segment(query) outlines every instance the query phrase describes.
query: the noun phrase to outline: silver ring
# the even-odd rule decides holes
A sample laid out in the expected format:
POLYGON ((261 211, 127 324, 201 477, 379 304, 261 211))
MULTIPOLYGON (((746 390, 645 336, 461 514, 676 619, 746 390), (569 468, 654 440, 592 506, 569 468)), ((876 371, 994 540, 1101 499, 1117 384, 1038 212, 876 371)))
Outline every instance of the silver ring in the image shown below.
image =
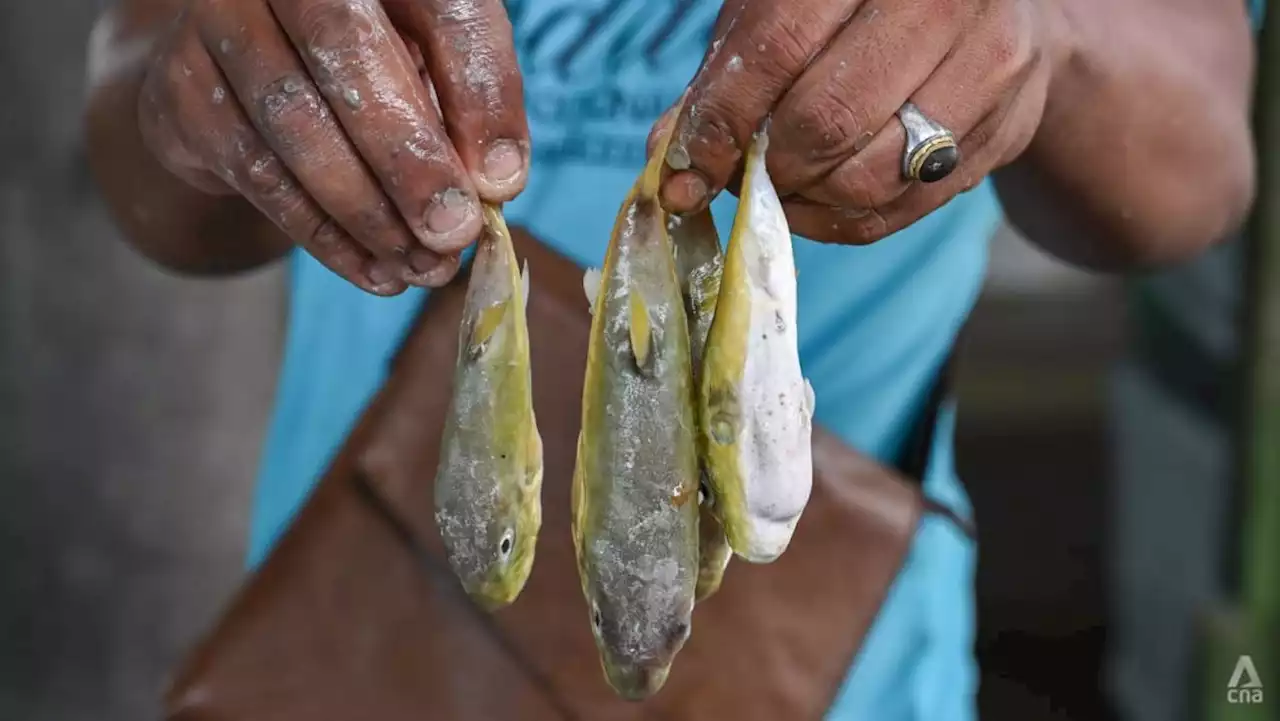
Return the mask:
POLYGON ((907 137, 902 164, 903 177, 928 183, 936 182, 948 176, 960 162, 960 152, 953 133, 927 116, 913 103, 907 102, 898 110, 897 115, 904 127, 907 137))

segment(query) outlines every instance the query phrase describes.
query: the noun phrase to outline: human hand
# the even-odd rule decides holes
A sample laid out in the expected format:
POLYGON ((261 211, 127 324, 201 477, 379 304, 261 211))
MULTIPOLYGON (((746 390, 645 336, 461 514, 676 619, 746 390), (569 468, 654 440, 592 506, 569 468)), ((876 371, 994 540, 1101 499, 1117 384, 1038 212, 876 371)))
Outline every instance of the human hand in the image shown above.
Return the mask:
POLYGON ((139 101, 139 121, 145 142, 165 167, 193 186, 210 193, 242 195, 295 242, 336 273, 372 294, 395 295, 411 284, 437 287, 451 279, 458 269, 458 252, 477 237, 482 223, 479 200, 508 201, 525 186, 530 145, 509 21, 500 0, 188 0, 150 63, 139 101))
POLYGON ((751 136, 770 117, 768 166, 794 232, 821 241, 864 245, 904 228, 1017 157, 1028 146, 1040 122, 1052 73, 1064 46, 1052 3, 1035 0, 793 0, 727 0, 717 26, 716 38, 684 100, 667 157, 670 171, 663 187, 663 203, 674 213, 699 209, 723 189, 735 186, 751 136), (934 183, 905 178, 902 167, 907 135, 895 114, 908 100, 955 135, 960 151, 959 163, 950 174, 934 183))

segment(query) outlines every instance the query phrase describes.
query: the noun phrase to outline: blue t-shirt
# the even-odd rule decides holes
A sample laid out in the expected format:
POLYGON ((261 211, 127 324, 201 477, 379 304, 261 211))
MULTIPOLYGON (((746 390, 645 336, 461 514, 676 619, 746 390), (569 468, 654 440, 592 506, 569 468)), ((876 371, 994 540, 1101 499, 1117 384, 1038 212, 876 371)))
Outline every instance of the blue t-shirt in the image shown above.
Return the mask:
MULTIPOLYGON (((646 136, 655 118, 679 96, 698 66, 720 3, 715 0, 508 0, 526 87, 534 156, 528 189, 505 209, 510 224, 523 226, 583 266, 601 264, 616 212, 644 162, 646 136)), ((868 247, 825 245, 796 238, 802 367, 817 393, 816 420, 860 451, 884 460, 896 457, 957 332, 972 307, 984 277, 988 242, 1001 214, 990 183, 984 183, 904 231, 868 247)), ((250 565, 260 562, 307 496, 387 373, 387 364, 428 293, 415 289, 391 300, 373 297, 347 284, 300 251, 291 258, 291 307, 284 366, 256 495, 251 534, 250 565)), ((973 656, 975 547, 944 521, 924 520, 910 554, 828 718, 886 721, 968 721, 975 717, 977 675, 973 656)), ((954 473, 951 450, 953 410, 947 406, 940 420, 925 492, 966 515, 968 501, 954 473)), ((736 201, 726 193, 713 207, 722 229, 728 229, 736 201)))

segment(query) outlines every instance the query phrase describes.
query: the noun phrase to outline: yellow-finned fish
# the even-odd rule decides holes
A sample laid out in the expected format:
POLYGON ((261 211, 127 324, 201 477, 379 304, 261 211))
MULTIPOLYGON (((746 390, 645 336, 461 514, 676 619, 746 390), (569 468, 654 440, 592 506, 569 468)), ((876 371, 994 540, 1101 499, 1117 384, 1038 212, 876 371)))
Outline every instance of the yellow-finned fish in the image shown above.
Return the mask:
MULTIPOLYGON (((671 216, 669 226, 689 325, 694 385, 696 390, 706 342, 714 315, 723 269, 723 256, 716 227, 710 209, 682 217, 671 216)), ((696 595, 698 602, 706 599, 719 589, 732 552, 719 519, 715 516, 712 497, 707 490, 706 470, 701 468, 702 483, 699 494, 700 522, 700 562, 696 595)))
POLYGON ((606 678, 621 697, 638 701, 661 689, 674 659, 690 635, 699 560, 698 469, 689 333, 664 211, 656 198, 664 154, 657 151, 621 208, 597 283, 584 278, 584 285, 596 287, 583 395, 582 420, 572 494, 574 540, 582 588, 606 678))
POLYGON ((542 444, 534 415, 526 308, 528 289, 528 266, 521 275, 509 232, 499 209, 485 205, 484 230, 476 246, 461 325, 453 394, 442 440, 439 466, 435 481, 436 518, 450 565, 473 601, 490 610, 507 605, 519 595, 531 571, 537 537, 541 524, 542 444))
POLYGON ((727 248, 722 281, 701 372, 699 393, 700 443, 715 509, 735 554, 752 563, 768 563, 779 557, 786 549, 810 495, 813 475, 811 433, 814 400, 812 389, 802 375, 798 349, 796 272, 790 231, 780 201, 766 170, 767 128, 756 134, 748 153, 738 209, 727 248))

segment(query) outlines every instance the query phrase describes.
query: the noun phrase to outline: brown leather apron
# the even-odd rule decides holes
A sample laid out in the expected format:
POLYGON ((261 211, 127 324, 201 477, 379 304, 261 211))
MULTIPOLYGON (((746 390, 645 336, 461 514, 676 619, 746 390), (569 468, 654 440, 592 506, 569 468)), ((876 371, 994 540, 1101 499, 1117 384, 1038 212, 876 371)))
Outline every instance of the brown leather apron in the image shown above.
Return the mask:
POLYGON ((590 319, 577 266, 518 231, 517 253, 529 259, 532 279, 529 309, 536 410, 545 445, 544 520, 530 582, 515 604, 490 616, 471 605, 448 570, 434 524, 431 496, 441 430, 451 383, 465 282, 434 292, 394 362, 389 378, 285 535, 187 660, 168 693, 168 718, 184 721, 387 721, 687 719, 786 720, 820 719, 832 701, 904 558, 924 505, 916 482, 855 452, 818 427, 814 440, 815 486, 788 553, 769 566, 732 561, 720 591, 696 608, 691 639, 678 656, 664 690, 640 704, 618 700, 603 678, 576 572, 569 528, 569 490, 580 418, 580 395, 590 319))

